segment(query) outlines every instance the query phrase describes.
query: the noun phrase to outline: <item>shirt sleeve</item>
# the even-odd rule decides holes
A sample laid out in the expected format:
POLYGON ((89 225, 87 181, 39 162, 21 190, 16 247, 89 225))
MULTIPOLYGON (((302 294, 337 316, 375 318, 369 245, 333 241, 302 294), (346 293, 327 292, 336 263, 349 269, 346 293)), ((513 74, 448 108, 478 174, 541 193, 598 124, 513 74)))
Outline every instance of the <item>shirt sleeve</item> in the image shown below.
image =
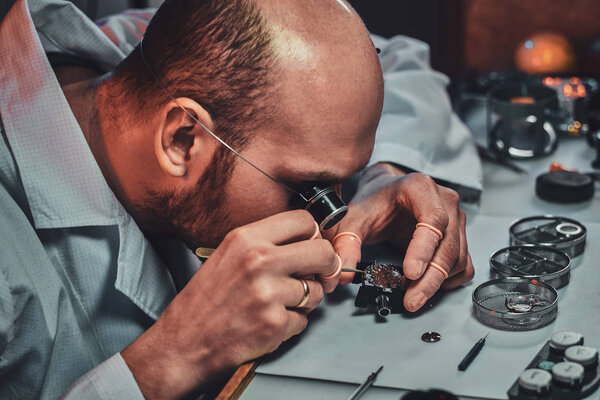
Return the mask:
POLYGON ((389 40, 372 34, 373 43, 381 50, 380 57, 384 78, 384 104, 381 118, 377 132, 374 150, 369 164, 380 162, 390 162, 411 170, 421 172, 448 183, 452 186, 463 187, 468 191, 480 193, 482 186, 482 168, 469 130, 453 112, 446 90, 449 81, 446 76, 431 69, 429 62, 429 49, 427 44, 404 36, 395 36, 389 40))
POLYGON ((139 399, 143 400, 144 398, 132 373, 119 352, 87 373, 75 382, 59 399, 66 400, 126 399, 139 399))

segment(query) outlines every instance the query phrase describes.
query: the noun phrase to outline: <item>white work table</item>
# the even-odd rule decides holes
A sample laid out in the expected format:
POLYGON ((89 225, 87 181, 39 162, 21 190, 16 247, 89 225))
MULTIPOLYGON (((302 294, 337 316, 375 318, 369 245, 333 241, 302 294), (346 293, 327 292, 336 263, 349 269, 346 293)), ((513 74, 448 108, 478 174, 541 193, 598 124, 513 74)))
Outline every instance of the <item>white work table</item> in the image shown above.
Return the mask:
MULTIPOLYGON (((281 398, 288 399, 346 399, 361 382, 381 365, 385 366, 374 385, 361 399, 399 399, 406 390, 437 388, 449 391, 463 398, 490 399, 507 399, 507 391, 518 376, 555 331, 568 330, 580 332, 585 336, 585 344, 600 349, 600 223, 600 195, 597 190, 594 200, 576 205, 562 205, 545 202, 536 197, 534 188, 535 176, 548 169, 552 160, 588 171, 595 152, 581 139, 563 139, 555 154, 541 159, 515 162, 530 172, 525 176, 493 164, 484 163, 484 189, 479 206, 466 205, 468 242, 476 273, 473 282, 459 289, 438 294, 417 313, 392 314, 382 323, 372 313, 354 307, 354 299, 359 285, 340 287, 311 314, 308 330, 281 346, 278 351, 260 361, 255 376, 241 396, 242 400, 281 398), (586 250, 583 255, 573 259, 570 284, 559 290, 558 316, 555 321, 544 328, 522 332, 501 331, 482 324, 473 316, 471 295, 476 286, 490 279, 489 256, 495 251, 509 244, 508 227, 517 218, 542 214, 552 214, 573 218, 584 224, 588 230, 586 250), (476 341, 491 332, 482 351, 465 372, 457 371, 457 365, 476 341), (423 343, 420 336, 427 331, 435 331, 443 335, 439 343, 423 343)), ((365 257, 373 260, 376 256, 368 248, 365 257)), ((599 390, 590 399, 598 399, 599 390)))

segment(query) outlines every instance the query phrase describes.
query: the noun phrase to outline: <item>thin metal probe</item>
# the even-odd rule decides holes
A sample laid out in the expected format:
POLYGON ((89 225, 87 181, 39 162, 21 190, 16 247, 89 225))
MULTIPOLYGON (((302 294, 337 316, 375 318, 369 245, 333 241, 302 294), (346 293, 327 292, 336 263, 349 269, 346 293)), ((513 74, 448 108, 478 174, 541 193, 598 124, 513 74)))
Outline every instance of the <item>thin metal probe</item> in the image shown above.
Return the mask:
POLYGON ((364 275, 365 271, 363 270, 343 267, 342 269, 341 267, 342 272, 346 272, 363 273, 364 275))
MULTIPOLYGON (((212 248, 198 247, 195 251, 196 256, 197 256, 204 259, 208 259, 212 254, 212 253, 216 250, 212 248)), ((349 272, 360 273, 364 274, 366 272, 364 271, 359 269, 349 268, 344 268, 346 267, 340 269, 344 272, 349 272)))
POLYGON ((350 396, 347 400, 355 400, 357 399, 372 385, 383 368, 382 364, 377 371, 371 373, 367 378, 350 396))

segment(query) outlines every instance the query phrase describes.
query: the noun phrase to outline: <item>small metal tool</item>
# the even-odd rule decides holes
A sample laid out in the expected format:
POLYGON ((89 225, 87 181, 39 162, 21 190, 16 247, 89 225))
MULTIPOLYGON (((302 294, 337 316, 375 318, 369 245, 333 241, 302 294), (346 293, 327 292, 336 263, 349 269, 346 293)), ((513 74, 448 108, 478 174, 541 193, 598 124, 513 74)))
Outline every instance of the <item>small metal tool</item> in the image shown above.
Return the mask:
POLYGON ((349 400, 355 400, 357 399, 372 385, 383 368, 383 365, 377 369, 377 371, 371 373, 363 383, 352 393, 348 399, 349 400))
POLYGON ((511 161, 507 159, 508 157, 493 149, 490 149, 484 146, 477 144, 476 146, 480 159, 497 164, 513 171, 517 173, 523 175, 528 173, 525 170, 511 161))
POLYGON ((365 271, 363 270, 353 268, 349 268, 343 267, 341 268, 342 272, 351 272, 365 274, 365 271))
POLYGON ((485 341, 489 333, 482 338, 478 340, 463 359, 458 366, 458 370, 465 371, 473 360, 478 355, 485 343, 485 341))
MULTIPOLYGON (((203 259, 207 259, 213 254, 216 249, 211 248, 199 247, 195 250, 195 252, 196 256, 203 259)), ((352 272, 356 273, 365 274, 365 271, 363 270, 352 268, 348 268, 344 267, 340 269, 344 272, 352 272)))

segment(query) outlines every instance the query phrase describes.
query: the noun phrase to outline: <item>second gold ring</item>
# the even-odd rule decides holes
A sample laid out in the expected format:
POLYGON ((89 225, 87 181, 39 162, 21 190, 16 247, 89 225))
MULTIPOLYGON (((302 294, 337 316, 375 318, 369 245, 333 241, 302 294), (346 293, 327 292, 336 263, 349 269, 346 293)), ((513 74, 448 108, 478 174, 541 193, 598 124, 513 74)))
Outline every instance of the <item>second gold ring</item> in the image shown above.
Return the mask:
POLYGON ((301 300, 294 308, 301 308, 305 307, 309 300, 310 289, 307 281, 303 279, 298 280, 301 282, 303 286, 304 292, 303 298, 301 300))

